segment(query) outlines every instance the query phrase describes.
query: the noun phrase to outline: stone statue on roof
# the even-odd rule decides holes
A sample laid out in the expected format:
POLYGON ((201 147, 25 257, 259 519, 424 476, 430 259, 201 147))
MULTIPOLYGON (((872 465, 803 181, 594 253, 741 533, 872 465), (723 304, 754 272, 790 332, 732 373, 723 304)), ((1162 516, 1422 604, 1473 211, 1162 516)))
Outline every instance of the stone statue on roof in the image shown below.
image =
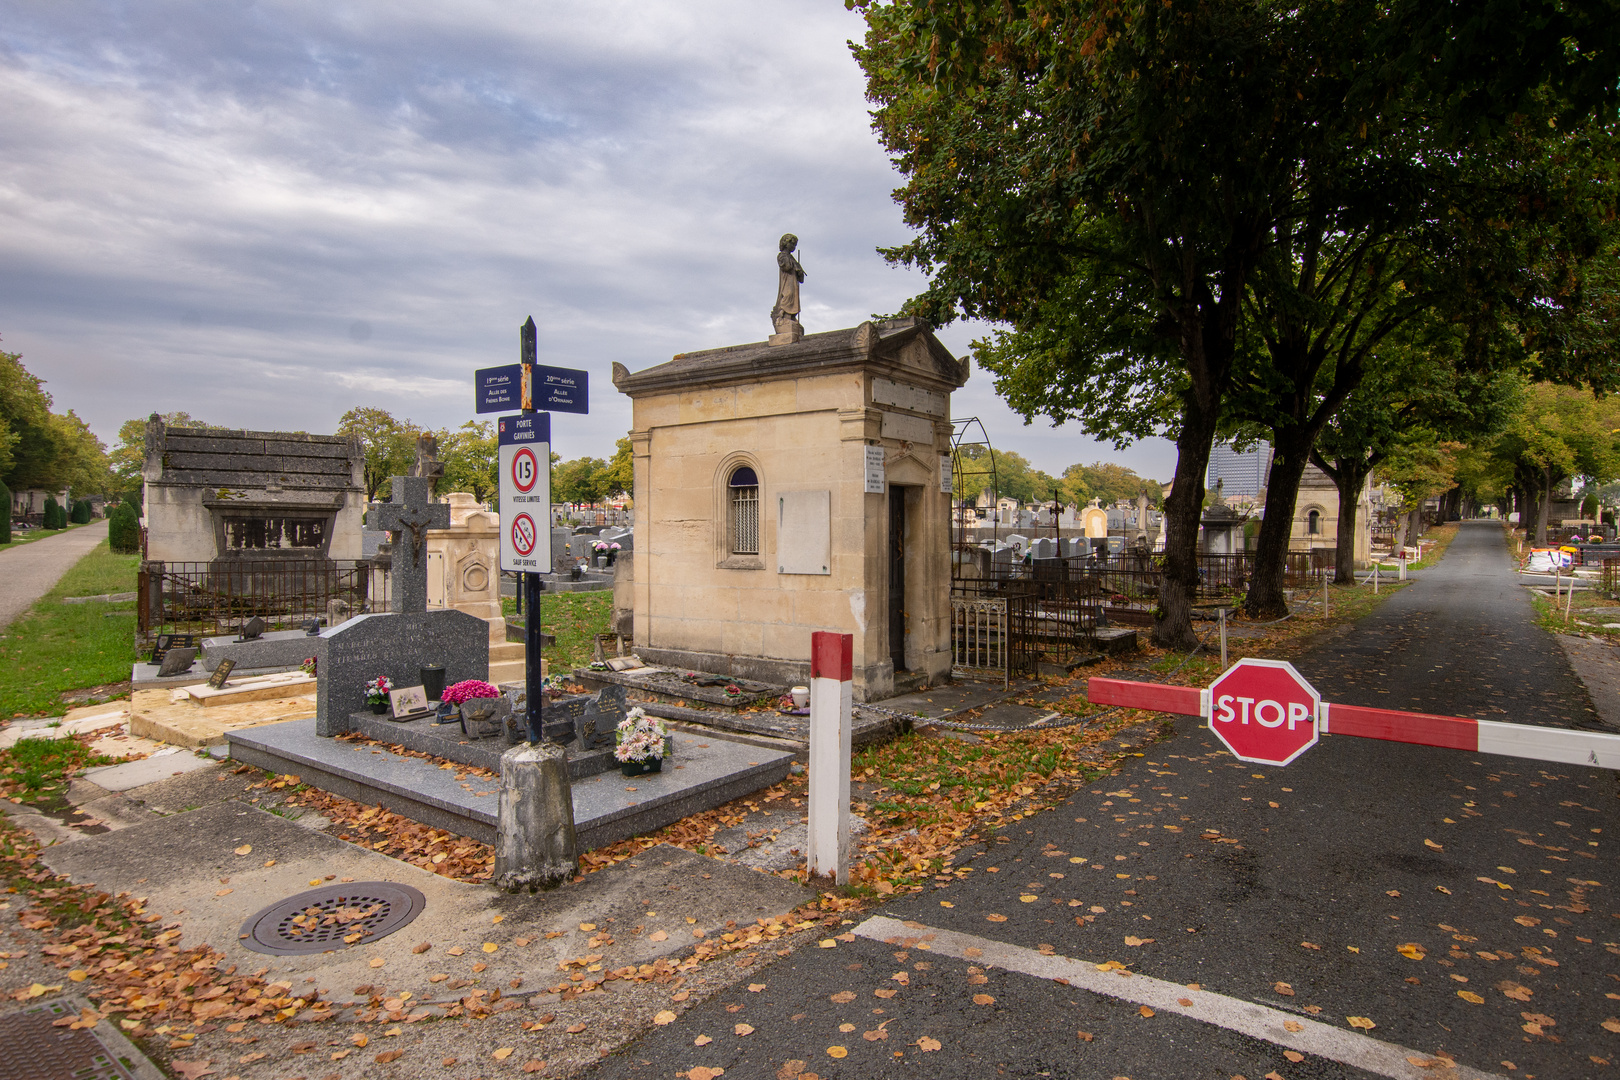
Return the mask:
POLYGON ((777 260, 779 271, 778 296, 770 314, 775 332, 769 339, 769 344, 783 344, 801 340, 804 332, 798 317, 801 310, 799 287, 805 277, 805 271, 795 255, 798 238, 789 232, 780 238, 777 260))

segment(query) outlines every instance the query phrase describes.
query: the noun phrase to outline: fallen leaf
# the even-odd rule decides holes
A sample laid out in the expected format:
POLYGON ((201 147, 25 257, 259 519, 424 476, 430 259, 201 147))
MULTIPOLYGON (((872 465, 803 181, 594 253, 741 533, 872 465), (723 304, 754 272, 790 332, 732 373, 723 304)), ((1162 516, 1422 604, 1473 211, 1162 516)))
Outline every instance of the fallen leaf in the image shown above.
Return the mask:
POLYGON ((373 1058, 375 1062, 381 1064, 386 1064, 398 1059, 404 1055, 404 1051, 396 1049, 382 1051, 373 1058))
POLYGON ((734 1034, 741 1037, 745 1037, 752 1034, 755 1030, 751 1025, 744 1023, 739 1023, 734 1026, 734 1034))
POLYGON ((380 968, 384 966, 386 962, 385 958, 378 957, 370 960, 368 965, 372 968, 380 968))
POLYGON ((76 969, 69 972, 68 977, 72 982, 84 982, 88 977, 88 973, 81 969, 76 969))
POLYGON ((1446 895, 1451 895, 1451 890, 1444 886, 1440 886, 1436 885, 1436 891, 1440 892, 1446 895))
POLYGON ((706 1035, 700 1035, 694 1039, 694 1046, 703 1046, 713 1042, 712 1038, 706 1035))
POLYGON ((754 983, 749 985, 747 989, 751 992, 758 993, 766 989, 766 984, 754 983))
POLYGON ((1317 951, 1321 951, 1321 946, 1310 942, 1301 942, 1301 947, 1317 951))
POLYGON ((1466 990, 1457 990, 1457 996, 1468 1002, 1475 1004, 1483 1004, 1485 999, 1480 995, 1474 992, 1466 990))
POLYGON ((823 939, 818 943, 819 947, 825 949, 836 948, 837 944, 836 940, 830 938, 823 939))
POLYGON ((343 1049, 331 1053, 329 1056, 332 1061, 340 1060, 346 1057, 353 1052, 351 1049, 343 1049))
POLYGON ((496 943, 486 942, 482 946, 482 951, 486 953, 493 953, 497 951, 499 947, 496 943))
POLYGON ((1132 936, 1125 936, 1124 943, 1128 946, 1138 946, 1149 943, 1153 943, 1154 939, 1145 939, 1132 936))
POLYGON ((1039 898, 1037 895, 1031 894, 1022 894, 1020 897, 1021 902, 1028 903, 1036 902, 1039 898))
POLYGON ((1193 1004, 1193 1000, 1186 998, 1177 998, 1177 1004, 1182 1007, 1191 1007, 1193 1004))
POLYGON ((847 1056, 848 1052, 847 1048, 839 1045, 828 1046, 826 1051, 829 1056, 837 1059, 841 1059, 847 1056))
POLYGON ((854 1001, 857 995, 852 991, 843 991, 831 995, 829 999, 832 1003, 845 1004, 854 1001))
POLYGON ((457 1060, 455 1057, 445 1057, 441 1063, 445 1068, 452 1067, 456 1064, 457 1060))
POLYGON ((495 1050, 492 1055, 495 1059, 503 1061, 509 1057, 514 1053, 515 1048, 511 1047, 503 1047, 495 1050))
POLYGON ((249 844, 244 844, 234 849, 234 853, 239 856, 244 856, 250 854, 252 850, 252 846, 249 844))
POLYGON ((578 1034, 584 1032, 586 1029, 586 1025, 581 1023, 568 1026, 565 1030, 571 1034, 578 1034))
POLYGON ((1620 1033, 1620 1018, 1611 1017, 1602 1022, 1600 1026, 1609 1032, 1620 1033))
POLYGON ((1415 961, 1422 961, 1426 955, 1426 951, 1423 945, 1413 942, 1408 942, 1398 946, 1396 951, 1402 956, 1415 961))
POLYGON ((363 1048, 368 1045, 369 1040, 367 1036, 362 1034, 351 1035, 350 1041, 353 1045, 359 1048, 363 1048))
POLYGON ((993 913, 986 916, 987 920, 990 921, 1000 923, 1007 921, 1007 916, 993 913))
POLYGON ((942 1047, 942 1043, 936 1039, 927 1036, 923 1036, 917 1040, 916 1044, 921 1051, 926 1052, 938 1051, 942 1047))
POLYGON ((668 939, 668 933, 662 930, 658 930, 649 936, 649 940, 655 942, 661 942, 668 939))
POLYGON ((1152 1018, 1156 1013, 1149 1007, 1144 1005, 1139 1007, 1139 1014, 1145 1018, 1152 1018))
POLYGON ((1410 1055, 1405 1058, 1409 1063, 1419 1068, 1431 1068, 1441 1063, 1439 1058, 1426 1058, 1410 1055))
POLYGON ((881 1026, 877 1029, 867 1031, 863 1033, 863 1040, 871 1042, 887 1040, 888 1036, 886 1029, 881 1026))
POLYGON ((798 1059, 791 1059, 784 1062, 776 1074, 776 1080, 796 1080, 807 1063, 798 1059))
POLYGON ((996 999, 991 995, 983 993, 979 993, 974 995, 972 999, 975 1004, 982 1005, 989 1005, 994 1003, 996 999))
POLYGON ((539 1059, 532 1059, 523 1063, 522 1071, 526 1073, 534 1073, 542 1071, 546 1066, 546 1062, 539 1059))
POLYGON ((939 902, 941 907, 950 908, 954 908, 954 903, 949 901, 943 901, 943 900, 939 902))
POLYGON ((1276 982, 1274 985, 1274 991, 1280 995, 1287 996, 1294 996, 1294 991, 1290 984, 1283 982, 1276 982))
POLYGON ((891 999, 897 995, 897 991, 891 988, 878 988, 873 991, 874 995, 884 999, 891 999))
POLYGON ((677 1019, 677 1015, 673 1011, 667 1010, 662 1010, 655 1014, 653 1021, 655 1025, 664 1026, 672 1023, 677 1019))
POLYGON ((431 949, 431 944, 427 942, 420 943, 412 949, 413 954, 421 954, 425 953, 431 949))
POLYGON ((1376 1027, 1376 1024, 1368 1018, 1357 1016, 1349 1016, 1346 1021, 1354 1028, 1365 1030, 1370 1030, 1376 1027))
POLYGON ((171 1067, 185 1080, 197 1080, 206 1075, 214 1074, 214 1070, 210 1068, 211 1059, 196 1061, 172 1060, 171 1067))
POLYGON ((1444 850, 1444 846, 1429 839, 1424 839, 1424 845, 1434 850, 1444 850))
POLYGON ((1092 1033, 1081 1030, 1077 1030, 1077 1038, 1082 1041, 1089 1042, 1093 1041, 1095 1037, 1092 1033))
POLYGON ((1284 1020, 1284 1026, 1285 1030, 1292 1033, 1296 1033, 1303 1030, 1303 1026, 1300 1022, 1292 1020, 1284 1020))
POLYGON ((686 1073, 688 1080, 714 1080, 724 1074, 724 1068, 698 1066, 691 1069, 686 1073))
POLYGON ((584 932, 590 932, 597 929, 597 924, 582 922, 579 925, 579 929, 584 932))
POLYGON ((221 897, 232 894, 234 890, 230 888, 224 888, 226 889, 217 890, 215 894, 216 897, 221 897))
POLYGON ((1293 1063, 1298 1063, 1304 1061, 1304 1055, 1296 1051, 1290 1050, 1284 1050, 1284 1055, 1287 1060, 1293 1063))

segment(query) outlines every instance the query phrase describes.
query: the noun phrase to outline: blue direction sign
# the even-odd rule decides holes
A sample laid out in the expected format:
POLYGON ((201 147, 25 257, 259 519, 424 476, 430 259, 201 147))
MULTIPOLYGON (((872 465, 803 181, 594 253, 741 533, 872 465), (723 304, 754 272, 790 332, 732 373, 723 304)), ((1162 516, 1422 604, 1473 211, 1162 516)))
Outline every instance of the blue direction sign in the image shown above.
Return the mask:
POLYGON ((581 370, 535 365, 533 369, 534 375, 534 408, 553 412, 588 413, 588 372, 581 370))
POLYGON ((503 417, 498 422, 498 445, 502 446, 550 442, 550 416, 544 412, 503 417))
POLYGON ((523 404, 521 399, 522 365, 513 364, 479 370, 475 371, 475 400, 477 413, 506 412, 522 408, 523 404))

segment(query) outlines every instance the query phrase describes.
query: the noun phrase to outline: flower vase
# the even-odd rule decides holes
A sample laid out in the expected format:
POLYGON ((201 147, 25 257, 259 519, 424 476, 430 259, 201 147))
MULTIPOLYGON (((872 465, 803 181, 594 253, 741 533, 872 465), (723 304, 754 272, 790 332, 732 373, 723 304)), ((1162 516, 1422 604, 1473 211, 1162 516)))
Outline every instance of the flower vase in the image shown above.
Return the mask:
POLYGON ((374 702, 368 703, 371 710, 374 714, 381 715, 385 714, 388 710, 389 706, 388 702, 385 701, 381 702, 374 702))
POLYGON ((639 762, 620 762, 621 774, 626 777, 635 777, 651 773, 661 773, 662 758, 656 757, 639 762))

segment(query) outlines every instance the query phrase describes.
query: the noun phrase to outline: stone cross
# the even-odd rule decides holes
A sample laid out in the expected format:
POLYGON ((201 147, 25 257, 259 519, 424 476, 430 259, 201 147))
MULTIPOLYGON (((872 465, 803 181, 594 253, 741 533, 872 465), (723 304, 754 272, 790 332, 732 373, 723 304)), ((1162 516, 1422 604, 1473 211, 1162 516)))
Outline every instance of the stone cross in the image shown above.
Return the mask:
POLYGON ((393 558, 390 572, 392 593, 390 608, 395 613, 425 612, 426 608, 425 532, 429 529, 447 529, 451 523, 449 504, 433 502, 431 493, 432 477, 394 476, 392 480, 392 502, 374 503, 368 521, 370 527, 393 532, 393 558))

